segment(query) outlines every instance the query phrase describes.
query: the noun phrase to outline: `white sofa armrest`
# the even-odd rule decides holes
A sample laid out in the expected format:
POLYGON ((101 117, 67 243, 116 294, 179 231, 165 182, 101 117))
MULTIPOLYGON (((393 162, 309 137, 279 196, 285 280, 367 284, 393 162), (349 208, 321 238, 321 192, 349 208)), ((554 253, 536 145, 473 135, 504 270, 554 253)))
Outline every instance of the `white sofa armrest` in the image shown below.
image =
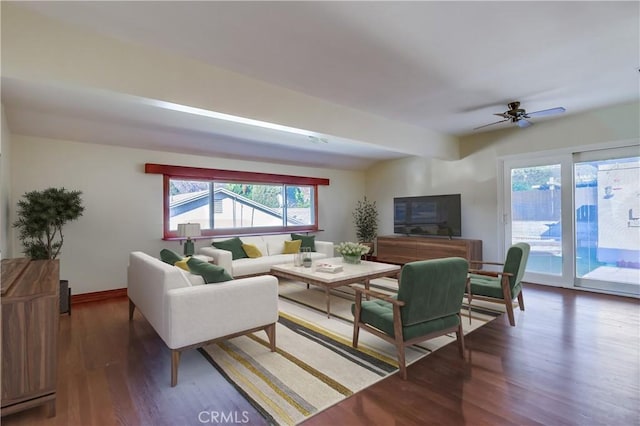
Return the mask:
POLYGON ((211 246, 206 247, 202 247, 197 251, 201 254, 213 258, 215 264, 222 267, 233 277, 232 254, 230 251, 218 249, 211 246))
POLYGON ((164 335, 164 327, 166 314, 163 308, 167 294, 170 290, 182 287, 191 287, 191 284, 184 274, 176 267, 165 263, 143 252, 136 251, 130 253, 127 271, 127 291, 129 299, 133 302, 139 311, 160 335, 164 335))
POLYGON ((278 319, 278 279, 270 274, 220 283, 170 290, 167 294, 166 302, 167 334, 165 342, 172 350, 207 341, 242 331, 275 323, 278 319))
POLYGON ((316 252, 320 252, 325 254, 329 258, 334 257, 334 246, 333 242, 321 241, 315 241, 315 246, 316 252))

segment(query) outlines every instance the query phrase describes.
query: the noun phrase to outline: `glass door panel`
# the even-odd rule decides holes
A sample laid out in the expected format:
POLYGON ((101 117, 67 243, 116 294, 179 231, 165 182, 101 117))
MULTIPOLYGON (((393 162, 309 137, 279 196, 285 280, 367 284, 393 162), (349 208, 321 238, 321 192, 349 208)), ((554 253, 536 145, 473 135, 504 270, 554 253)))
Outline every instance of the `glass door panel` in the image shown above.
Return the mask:
POLYGON ((586 287, 622 293, 638 294, 640 286, 640 157, 629 157, 576 161, 574 169, 576 215, 575 219, 576 275, 576 285, 586 287))
POLYGON ((563 270, 562 223, 562 187, 560 183, 561 177, 561 164, 556 164, 539 166, 512 168, 510 175, 511 186, 510 201, 511 233, 510 244, 525 242, 530 244, 531 250, 526 272, 554 275, 561 275, 563 270))

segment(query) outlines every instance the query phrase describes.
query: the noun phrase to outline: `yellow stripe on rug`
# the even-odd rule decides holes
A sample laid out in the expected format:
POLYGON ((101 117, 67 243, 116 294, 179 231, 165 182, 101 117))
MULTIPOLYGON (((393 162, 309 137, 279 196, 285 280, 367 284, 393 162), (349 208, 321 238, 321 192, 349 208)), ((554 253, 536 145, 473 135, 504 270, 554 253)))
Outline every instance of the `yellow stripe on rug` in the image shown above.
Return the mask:
MULTIPOLYGON (((314 331, 339 342, 346 345, 351 345, 352 341, 321 327, 319 327, 312 323, 308 322, 303 319, 279 310, 279 315, 290 320, 298 323, 314 331)), ((396 359, 388 357, 370 348, 365 345, 359 344, 358 351, 362 352, 388 364, 398 367, 398 363, 396 359)))
MULTIPOLYGON (((333 379, 287 352, 279 348, 276 348, 276 352, 280 354, 287 359, 326 384, 345 396, 349 396, 354 393, 349 389, 333 379)), ((254 334, 247 336, 266 347, 270 347, 267 341, 258 337, 254 334)))
POLYGON ((265 394, 246 377, 241 374, 231 363, 224 361, 221 362, 227 374, 245 387, 252 391, 254 399, 257 397, 264 403, 260 405, 266 404, 268 407, 276 413, 280 421, 288 425, 294 425, 295 421, 275 402, 265 394))

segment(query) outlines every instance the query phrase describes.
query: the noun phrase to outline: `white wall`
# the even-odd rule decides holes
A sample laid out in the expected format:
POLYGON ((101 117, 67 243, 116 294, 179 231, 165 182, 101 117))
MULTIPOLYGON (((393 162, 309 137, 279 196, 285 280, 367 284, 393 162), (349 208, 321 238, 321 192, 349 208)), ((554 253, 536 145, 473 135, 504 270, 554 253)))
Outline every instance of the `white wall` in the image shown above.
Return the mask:
POLYGON ((10 186, 11 182, 10 175, 10 161, 11 155, 10 144, 11 136, 7 124, 3 106, 0 104, 1 131, 0 136, 0 258, 8 258, 11 251, 11 240, 13 232, 10 224, 9 211, 11 201, 11 193, 10 186))
POLYGON ((419 157, 415 157, 379 163, 368 170, 366 176, 366 196, 378 203, 380 212, 380 235, 393 234, 393 197, 404 196, 462 193, 462 230, 463 238, 483 240, 483 254, 485 260, 499 260, 501 242, 498 237, 498 192, 497 167, 499 158, 511 155, 532 153, 570 147, 577 147, 614 141, 640 138, 640 104, 632 103, 582 114, 542 122, 525 129, 516 128, 500 131, 483 133, 462 138, 460 145, 461 160, 455 161, 444 161, 419 157))
MULTIPOLYGON (((180 251, 179 242, 162 240, 162 175, 144 174, 144 163, 152 163, 317 177, 330 179, 330 185, 319 187, 319 227, 325 230, 317 234, 319 240, 341 241, 356 238, 351 216, 357 200, 363 195, 365 186, 364 173, 261 163, 158 152, 76 142, 12 135, 11 142, 12 185, 11 196, 16 201, 27 191, 44 189, 51 186, 83 191, 84 215, 64 228, 65 240, 61 256, 61 279, 69 279, 74 295, 125 287, 128 253, 134 250, 141 250, 155 256, 165 247, 180 251)), ((15 240, 12 256, 20 256, 21 244, 15 240)), ((15 216, 15 203, 11 208, 12 221, 15 216)), ((205 245, 205 241, 198 241, 195 248, 205 245)))

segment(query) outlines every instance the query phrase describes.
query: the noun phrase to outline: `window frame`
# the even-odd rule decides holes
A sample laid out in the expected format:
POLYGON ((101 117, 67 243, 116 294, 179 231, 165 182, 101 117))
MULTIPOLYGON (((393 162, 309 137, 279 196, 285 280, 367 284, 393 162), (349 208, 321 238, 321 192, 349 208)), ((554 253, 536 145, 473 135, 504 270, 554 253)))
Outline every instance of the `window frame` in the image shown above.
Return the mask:
POLYGON ((212 182, 233 182, 253 184, 296 185, 313 186, 314 214, 314 221, 311 225, 263 227, 226 229, 203 229, 201 238, 242 235, 260 235, 293 232, 315 232, 319 230, 318 221, 319 202, 318 189, 319 185, 330 185, 330 179, 275 174, 203 168, 145 163, 145 173, 163 175, 163 240, 170 240, 180 239, 176 231, 170 231, 170 201, 169 192, 171 179, 198 180, 212 182))

